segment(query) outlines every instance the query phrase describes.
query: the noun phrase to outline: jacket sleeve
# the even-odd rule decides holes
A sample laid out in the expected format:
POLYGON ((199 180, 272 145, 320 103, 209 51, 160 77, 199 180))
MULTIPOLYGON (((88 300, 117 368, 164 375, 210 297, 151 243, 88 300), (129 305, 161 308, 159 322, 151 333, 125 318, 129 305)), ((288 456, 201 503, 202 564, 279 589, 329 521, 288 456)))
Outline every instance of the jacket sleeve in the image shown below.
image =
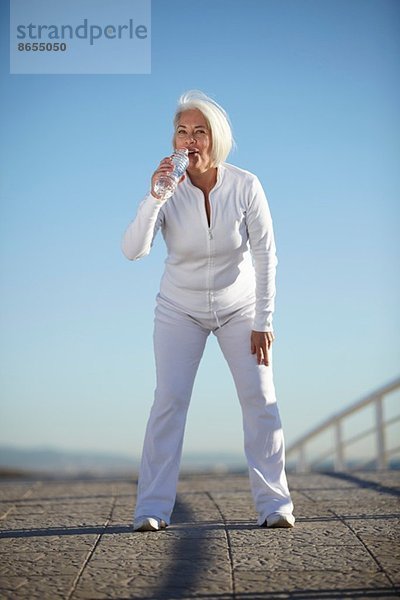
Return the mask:
POLYGON ((162 203, 157 201, 149 192, 139 205, 135 219, 130 223, 125 232, 122 241, 122 250, 125 256, 130 260, 136 260, 149 254, 156 234, 163 221, 162 203))
POLYGON ((255 270, 256 284, 256 306, 253 330, 267 332, 273 330, 272 322, 275 303, 275 296, 276 292, 275 281, 277 259, 272 220, 266 196, 259 180, 255 177, 253 182, 247 210, 246 219, 249 241, 255 270))

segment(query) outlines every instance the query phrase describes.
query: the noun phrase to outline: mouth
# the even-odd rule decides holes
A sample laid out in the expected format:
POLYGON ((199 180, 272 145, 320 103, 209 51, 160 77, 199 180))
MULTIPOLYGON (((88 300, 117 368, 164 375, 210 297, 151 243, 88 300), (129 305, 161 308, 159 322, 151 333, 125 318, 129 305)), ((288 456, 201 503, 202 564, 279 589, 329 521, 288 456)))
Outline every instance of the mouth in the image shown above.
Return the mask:
POLYGON ((196 149, 189 149, 188 153, 189 155, 193 154, 191 155, 195 154, 199 154, 199 151, 196 149))

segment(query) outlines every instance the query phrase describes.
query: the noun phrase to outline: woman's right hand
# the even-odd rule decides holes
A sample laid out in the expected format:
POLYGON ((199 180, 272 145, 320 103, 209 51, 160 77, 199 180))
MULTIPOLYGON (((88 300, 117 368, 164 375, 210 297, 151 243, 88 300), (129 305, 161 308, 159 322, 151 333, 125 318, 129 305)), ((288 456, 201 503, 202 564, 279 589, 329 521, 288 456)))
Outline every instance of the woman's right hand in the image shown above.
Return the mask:
POLYGON ((151 194, 159 200, 161 197, 155 193, 154 188, 156 182, 162 175, 167 175, 173 171, 173 165, 171 157, 165 157, 160 163, 158 167, 152 176, 151 181, 151 194))
MULTIPOLYGON (((154 188, 156 181, 162 176, 168 175, 168 174, 173 172, 174 168, 172 158, 171 156, 163 158, 158 167, 152 176, 151 181, 151 193, 158 201, 162 198, 154 192, 154 188)), ((180 180, 179 183, 185 179, 185 175, 183 175, 180 180)))

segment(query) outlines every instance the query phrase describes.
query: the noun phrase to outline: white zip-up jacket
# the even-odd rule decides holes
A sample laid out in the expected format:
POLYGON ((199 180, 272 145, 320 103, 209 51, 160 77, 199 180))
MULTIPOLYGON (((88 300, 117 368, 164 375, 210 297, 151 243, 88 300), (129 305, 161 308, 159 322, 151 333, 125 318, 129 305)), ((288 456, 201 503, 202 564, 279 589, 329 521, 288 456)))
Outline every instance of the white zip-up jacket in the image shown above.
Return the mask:
POLYGON ((140 204, 135 218, 128 227, 122 241, 123 252, 128 259, 135 260, 149 254, 156 233, 161 228, 168 252, 160 288, 160 295, 190 313, 213 313, 233 311, 255 301, 255 316, 253 330, 258 331, 272 331, 272 317, 274 309, 275 290, 276 254, 272 222, 267 200, 260 182, 254 174, 224 162, 218 168, 216 184, 209 194, 211 210, 210 225, 208 225, 203 192, 192 184, 188 175, 178 186, 173 196, 164 202, 160 202, 149 193, 140 204))

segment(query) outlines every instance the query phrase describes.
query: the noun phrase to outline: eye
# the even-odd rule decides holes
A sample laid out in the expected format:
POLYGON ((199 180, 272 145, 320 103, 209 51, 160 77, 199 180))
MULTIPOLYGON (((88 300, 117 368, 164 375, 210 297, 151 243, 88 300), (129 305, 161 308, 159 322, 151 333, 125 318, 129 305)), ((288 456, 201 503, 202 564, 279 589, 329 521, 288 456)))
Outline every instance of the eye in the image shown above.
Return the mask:
POLYGON ((200 130, 196 130, 196 133, 195 131, 194 135, 196 139, 200 139, 206 136, 207 135, 207 131, 203 129, 198 129, 200 130))

